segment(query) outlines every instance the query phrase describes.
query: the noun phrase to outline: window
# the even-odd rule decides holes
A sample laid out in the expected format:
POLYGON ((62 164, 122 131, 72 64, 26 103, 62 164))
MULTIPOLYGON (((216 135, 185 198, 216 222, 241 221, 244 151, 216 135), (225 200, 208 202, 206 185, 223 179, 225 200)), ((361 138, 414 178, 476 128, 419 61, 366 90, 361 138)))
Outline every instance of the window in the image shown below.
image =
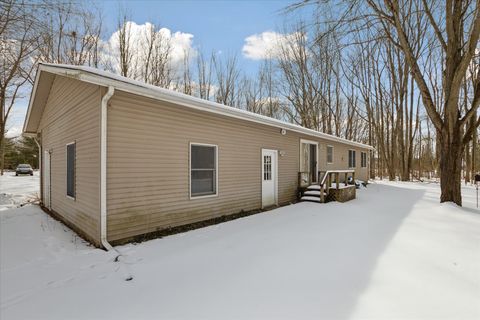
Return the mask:
POLYGON ((348 164, 349 168, 355 168, 356 166, 356 151, 354 150, 349 150, 348 159, 348 164))
POLYGON ((363 168, 367 167, 367 153, 365 152, 361 152, 361 167, 363 168))
POLYGON ((76 144, 74 141, 73 143, 67 144, 66 148, 67 158, 66 162, 67 171, 66 175, 67 177, 67 196, 72 197, 70 198, 75 198, 76 194, 76 183, 75 179, 76 171, 76 144))
POLYGON ((264 158, 264 168, 263 179, 264 181, 268 181, 272 180, 272 157, 269 155, 265 155, 264 158))
POLYGON ((194 144, 190 144, 190 151, 190 193, 191 197, 195 197, 213 195, 217 195, 217 146, 212 145, 194 144))
POLYGON ((333 163, 333 156, 334 150, 333 146, 327 146, 327 164, 329 164, 333 163))

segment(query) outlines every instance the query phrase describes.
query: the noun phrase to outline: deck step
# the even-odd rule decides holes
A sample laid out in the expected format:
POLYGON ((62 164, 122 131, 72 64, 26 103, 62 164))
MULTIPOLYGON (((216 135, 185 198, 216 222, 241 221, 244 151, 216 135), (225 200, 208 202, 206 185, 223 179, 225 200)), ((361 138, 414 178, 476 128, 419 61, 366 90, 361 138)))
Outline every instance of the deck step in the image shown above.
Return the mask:
POLYGON ((307 201, 321 203, 321 199, 319 197, 311 196, 302 196, 300 200, 303 201, 307 201))
POLYGON ((320 185, 311 185, 307 187, 307 190, 319 190, 321 189, 320 185))
MULTIPOLYGON (((313 196, 320 197, 321 195, 321 191, 319 190, 307 190, 302 194, 305 196, 313 196)), ((325 191, 324 193, 325 197, 327 194, 325 191)))

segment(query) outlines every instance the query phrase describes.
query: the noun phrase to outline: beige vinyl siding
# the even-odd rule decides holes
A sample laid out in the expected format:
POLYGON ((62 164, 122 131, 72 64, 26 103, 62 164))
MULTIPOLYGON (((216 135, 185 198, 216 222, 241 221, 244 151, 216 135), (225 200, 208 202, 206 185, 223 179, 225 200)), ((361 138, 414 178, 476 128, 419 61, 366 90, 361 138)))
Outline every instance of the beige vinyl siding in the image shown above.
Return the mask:
POLYGON ((369 156, 369 151, 366 149, 359 148, 336 142, 329 142, 327 143, 323 143, 319 146, 321 155, 319 160, 321 168, 320 170, 341 170, 350 169, 348 165, 348 156, 349 150, 356 150, 356 164, 355 171, 357 179, 368 180, 368 176, 369 156), (327 144, 334 147, 333 156, 334 160, 332 164, 327 163, 327 154, 326 156, 327 148, 326 149, 327 144), (367 152, 367 167, 363 168, 361 166, 361 159, 360 152, 367 152))
POLYGON ((51 150, 51 207, 53 211, 85 233, 90 239, 99 244, 100 194, 99 184, 100 180, 100 116, 101 88, 97 86, 61 76, 55 76, 40 124, 42 150, 51 150), (76 141, 76 199, 72 200, 66 196, 66 144, 76 141))
POLYGON ((116 91, 110 102, 108 113, 107 201, 108 211, 108 239, 112 241, 166 228, 190 223, 224 215, 261 208, 261 148, 283 151, 285 156, 278 156, 278 204, 285 204, 296 200, 300 138, 319 141, 319 169, 345 169, 348 164, 348 146, 288 131, 284 137, 280 133, 280 129, 269 126, 171 105, 143 97, 116 91), (189 143, 203 143, 218 145, 218 194, 215 198, 189 199, 189 143), (334 145, 334 164, 326 165, 326 144, 334 145))

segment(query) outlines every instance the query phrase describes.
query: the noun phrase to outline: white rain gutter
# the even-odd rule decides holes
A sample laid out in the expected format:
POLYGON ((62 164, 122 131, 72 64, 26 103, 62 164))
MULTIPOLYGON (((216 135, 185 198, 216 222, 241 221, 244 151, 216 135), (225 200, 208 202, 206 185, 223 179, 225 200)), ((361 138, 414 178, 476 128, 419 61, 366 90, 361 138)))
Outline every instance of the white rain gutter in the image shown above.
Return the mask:
MULTIPOLYGON (((52 73, 75 78, 76 79, 102 86, 114 86, 119 90, 166 102, 168 102, 185 107, 217 114, 279 128, 284 128, 291 131, 327 140, 350 145, 370 150, 375 150, 372 146, 341 138, 296 125, 243 110, 223 105, 191 96, 136 81, 88 67, 56 64, 48 64, 42 63, 40 66, 41 70, 52 73)), ((27 114, 27 121, 28 121, 30 110, 30 105, 27 114)))
POLYGON ((107 240, 107 179, 107 110, 108 102, 114 93, 114 86, 109 86, 106 94, 102 97, 101 104, 101 139, 100 143, 101 147, 100 161, 101 165, 100 169, 101 173, 100 178, 100 212, 101 216, 100 223, 100 233, 101 243, 104 248, 109 251, 114 250, 116 251, 107 240))

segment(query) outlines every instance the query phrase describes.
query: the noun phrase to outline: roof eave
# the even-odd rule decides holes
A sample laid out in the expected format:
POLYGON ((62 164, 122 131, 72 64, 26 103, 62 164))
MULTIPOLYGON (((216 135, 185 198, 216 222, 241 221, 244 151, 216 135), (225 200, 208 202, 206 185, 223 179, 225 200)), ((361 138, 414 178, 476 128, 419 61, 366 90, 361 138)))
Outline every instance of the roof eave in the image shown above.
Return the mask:
MULTIPOLYGON (((210 101, 156 87, 133 80, 121 79, 106 75, 102 75, 93 71, 84 70, 80 67, 72 66, 73 67, 48 64, 41 64, 37 73, 36 83, 39 77, 39 73, 43 71, 74 78, 83 81, 106 87, 112 86, 119 90, 143 96, 162 101, 184 106, 198 110, 213 113, 275 127, 287 129, 291 131, 327 140, 346 144, 369 150, 374 150, 372 146, 330 135, 317 131, 292 124, 276 119, 256 114, 243 110, 230 107, 210 101)), ((35 93, 35 86, 32 95, 35 93)), ((29 112, 31 107, 29 104, 29 112)))

